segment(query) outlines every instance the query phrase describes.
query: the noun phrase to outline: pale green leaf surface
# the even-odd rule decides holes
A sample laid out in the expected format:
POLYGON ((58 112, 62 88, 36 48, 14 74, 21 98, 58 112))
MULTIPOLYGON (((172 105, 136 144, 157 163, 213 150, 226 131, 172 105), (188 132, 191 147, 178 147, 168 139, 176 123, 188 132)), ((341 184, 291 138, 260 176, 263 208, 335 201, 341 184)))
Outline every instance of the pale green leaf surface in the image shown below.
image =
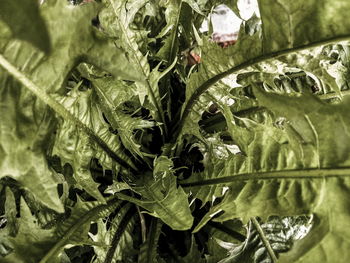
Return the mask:
POLYGON ((92 3, 79 6, 73 6, 64 0, 50 0, 44 2, 40 9, 48 29, 52 44, 52 51, 48 57, 25 44, 17 41, 0 40, 0 51, 11 63, 15 65, 30 78, 34 83, 50 92, 60 90, 72 69, 81 62, 86 62, 94 65, 111 73, 116 76, 124 79, 135 80, 140 78, 138 74, 128 62, 125 57, 123 52, 112 44, 114 43, 92 26, 91 21, 98 13, 98 3, 92 3), (118 64, 113 62, 118 60, 118 64))
MULTIPOLYGON (((107 169, 119 169, 120 167, 92 140, 85 134, 78 129, 69 121, 62 118, 58 127, 56 138, 52 153, 53 155, 57 155, 61 158, 63 163, 70 163, 74 170, 74 177, 78 185, 84 189, 102 203, 104 199, 98 190, 98 184, 93 181, 90 170, 90 163, 92 158, 98 158, 102 166, 107 169)), ((93 90, 79 91, 78 88, 74 88, 65 96, 60 97, 56 96, 58 101, 63 105, 86 126, 93 130, 95 134, 101 138, 108 146, 112 150, 127 162, 130 162, 129 157, 123 151, 123 147, 117 135, 112 134, 109 130, 108 124, 104 121, 101 110, 98 105, 97 97, 93 90)))
POLYGON ((161 106, 161 99, 158 87, 158 80, 161 78, 162 74, 155 69, 151 71, 150 66, 147 60, 147 54, 143 54, 140 50, 138 44, 138 31, 131 28, 131 23, 133 22, 135 15, 146 3, 146 1, 126 0, 121 1, 109 0, 104 0, 105 8, 101 10, 100 18, 101 24, 105 31, 111 36, 121 38, 117 43, 117 45, 127 52, 128 59, 135 67, 142 76, 145 81, 141 82, 136 82, 135 84, 137 88, 141 105, 145 105, 151 112, 151 114, 155 120, 161 123, 165 123, 163 110, 161 106))
POLYGON ((283 49, 306 45, 313 42, 331 39, 335 36, 345 36, 349 34, 350 22, 344 19, 347 15, 347 11, 350 7, 350 3, 345 0, 334 1, 328 0, 316 1, 318 0, 304 1, 292 1, 285 0, 279 1, 267 0, 258 0, 261 16, 264 47, 264 53, 268 53, 277 51, 283 49))
MULTIPOLYGON (((87 244, 92 244, 88 238, 88 234, 91 222, 104 217, 113 211, 119 206, 119 202, 115 199, 111 199, 105 204, 98 202, 84 202, 79 198, 72 210, 70 216, 63 222, 57 221, 50 229, 44 228, 39 224, 38 219, 33 215, 26 202, 21 197, 20 216, 15 222, 17 230, 16 233, 11 233, 13 223, 8 224, 5 229, 6 234, 1 233, 1 243, 6 242, 4 243, 13 249, 8 255, 1 259, 1 262, 8 263, 39 263, 52 262, 56 263, 60 262, 59 254, 66 245, 87 244)), ((6 216, 12 221, 10 216, 16 209, 16 205, 12 199, 9 190, 7 196, 6 216)))
POLYGON ((254 64, 276 56, 283 53, 287 54, 309 46, 313 46, 333 41, 341 40, 349 38, 350 30, 350 24, 341 20, 346 20, 346 10, 350 8, 350 3, 345 0, 341 0, 334 4, 324 1, 323 6, 317 1, 312 1, 306 2, 301 0, 292 2, 288 1, 277 2, 269 1, 259 1, 262 24, 262 40, 257 32, 250 36, 245 33, 241 30, 236 44, 223 49, 207 39, 203 44, 201 64, 197 73, 192 74, 187 85, 186 94, 186 101, 183 110, 182 120, 180 124, 180 135, 188 133, 191 134, 192 109, 199 99, 199 96, 205 92, 212 85, 232 73, 235 73, 254 64), (272 6, 277 8, 278 12, 272 6))
POLYGON ((48 147, 46 140, 51 137, 55 124, 52 113, 27 90, 19 87, 19 84, 10 78, 6 78, 5 74, 1 72, 0 83, 2 83, 0 90, 1 100, 0 114, 2 119, 0 123, 0 178, 8 176, 18 181, 21 187, 29 191, 41 202, 47 206, 60 212, 63 212, 63 207, 61 202, 58 197, 57 188, 58 182, 53 173, 49 168, 45 158, 48 147))
POLYGON ((74 245, 91 244, 91 242, 88 238, 88 233, 92 222, 105 217, 117 208, 120 204, 119 200, 110 198, 107 202, 102 203, 97 201, 93 202, 86 202, 82 201, 78 196, 77 201, 73 208, 71 209, 71 213, 68 219, 67 219, 62 223, 57 225, 55 232, 55 237, 53 245, 46 252, 41 259, 39 263, 45 263, 49 262, 59 254, 63 250, 64 246, 69 245, 74 245))
POLYGON ((163 42, 163 45, 157 53, 157 56, 162 59, 169 63, 171 63, 175 58, 178 50, 178 38, 177 38, 179 22, 181 13, 182 1, 180 0, 169 0, 163 3, 166 8, 165 13, 165 17, 167 24, 158 35, 158 37, 162 37, 167 36, 163 42))
MULTIPOLYGON (((42 16, 45 20, 52 43, 52 51, 48 57, 34 49, 28 44, 16 40, 0 39, 0 51, 8 61, 15 65, 34 82, 48 92, 57 91, 61 89, 71 70, 81 61, 89 62, 110 72, 119 77, 132 80, 139 79, 128 63, 121 50, 117 48, 91 25, 91 19, 98 13, 98 5, 94 3, 74 7, 63 0, 51 0, 46 2, 40 7, 42 16), (116 59, 121 63, 112 63, 116 59)), ((7 83, 12 85, 4 85, 1 98, 8 101, 12 106, 3 105, 2 109, 7 112, 1 115, 7 117, 6 125, 4 121, 1 135, 2 144, 1 151, 5 157, 1 161, 1 176, 11 176, 18 180, 23 186, 33 192, 42 202, 56 210, 62 211, 62 206, 58 199, 56 191, 57 183, 48 169, 43 155, 47 146, 43 142, 55 124, 51 120, 52 114, 27 91, 19 89, 18 83, 11 84, 12 80, 2 73, 3 79, 2 83, 7 83), (37 112, 33 114, 29 105, 33 105, 36 111, 41 110, 40 116, 37 112), (17 103, 18 99, 26 105, 19 111, 17 107, 23 103, 17 103), (12 148, 13 144, 20 148, 12 148), (12 132, 17 130, 17 134, 12 132)), ((82 171, 81 177, 86 179, 86 172, 82 171)))
MULTIPOLYGON (((43 254, 53 245, 55 238, 53 230, 45 230, 40 228, 35 217, 32 215, 30 210, 24 199, 21 199, 21 206, 20 208, 21 216, 18 220, 19 227, 18 232, 15 237, 7 237, 13 249, 12 253, 11 253, 1 260, 1 262, 8 263, 37 263, 40 259, 43 254)), ((52 262, 57 262, 56 260, 52 262)))

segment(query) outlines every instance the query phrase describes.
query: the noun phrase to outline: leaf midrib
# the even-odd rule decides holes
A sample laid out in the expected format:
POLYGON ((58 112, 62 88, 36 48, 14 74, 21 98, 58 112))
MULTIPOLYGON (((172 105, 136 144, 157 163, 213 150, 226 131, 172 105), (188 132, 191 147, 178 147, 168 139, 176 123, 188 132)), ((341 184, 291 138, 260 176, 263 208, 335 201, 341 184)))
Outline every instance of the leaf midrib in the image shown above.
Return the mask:
POLYGON ((120 165, 124 168, 131 171, 136 174, 137 173, 136 169, 126 162, 115 152, 109 147, 107 143, 88 126, 82 122, 62 105, 53 98, 44 90, 39 87, 30 79, 22 72, 9 62, 4 56, 0 54, 0 66, 2 67, 25 87, 33 93, 42 101, 51 108, 58 114, 66 120, 70 121, 73 123, 84 132, 95 142, 114 160, 120 165))
POLYGON ((166 195, 163 199, 159 199, 157 195, 154 194, 154 192, 150 191, 148 187, 145 187, 145 191, 146 191, 148 195, 150 195, 156 204, 168 215, 174 219, 179 223, 180 223, 180 226, 186 225, 186 220, 181 220, 181 217, 180 217, 170 209, 166 207, 163 203, 169 196, 170 194, 170 190, 168 191, 166 195))
POLYGON ((350 167, 344 167, 340 168, 301 169, 289 170, 284 170, 265 172, 260 172, 239 174, 235 175, 197 181, 185 183, 179 183, 183 187, 191 187, 198 186, 213 185, 224 184, 242 181, 259 180, 284 179, 322 179, 340 177, 346 177, 350 176, 350 167))

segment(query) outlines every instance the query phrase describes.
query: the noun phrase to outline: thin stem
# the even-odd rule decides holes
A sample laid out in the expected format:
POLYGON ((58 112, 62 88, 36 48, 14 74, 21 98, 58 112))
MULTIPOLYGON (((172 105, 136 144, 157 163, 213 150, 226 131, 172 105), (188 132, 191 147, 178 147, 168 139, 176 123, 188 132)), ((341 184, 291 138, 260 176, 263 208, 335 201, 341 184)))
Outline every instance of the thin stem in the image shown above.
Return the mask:
POLYGON ((141 228, 141 232, 142 242, 144 243, 146 241, 147 235, 147 231, 145 218, 143 214, 141 212, 139 206, 137 206, 137 211, 139 216, 141 228))
POLYGON ((223 232, 239 241, 244 242, 246 240, 246 236, 245 236, 240 233, 229 228, 222 224, 217 222, 210 221, 206 224, 208 224, 208 226, 215 228, 223 232))
MULTIPOLYGON (((143 214, 141 212, 139 206, 136 206, 137 211, 139 216, 141 228, 141 234, 142 242, 144 243, 146 241, 147 235, 147 230, 145 218, 143 214)), ((134 192, 131 192, 131 194, 134 198, 134 192)))
POLYGON ((280 179, 323 179, 327 177, 329 178, 343 176, 350 176, 350 167, 344 167, 340 168, 327 168, 317 169, 319 168, 300 170, 285 170, 266 172, 261 172, 240 174, 229 176, 203 180, 193 182, 183 183, 179 183, 183 187, 189 187, 209 185, 213 185, 231 183, 239 181, 259 180, 280 179))
POLYGON ((345 96, 350 95, 350 90, 342 90, 344 91, 340 91, 340 95, 339 92, 335 92, 323 94, 318 95, 319 98, 322 99, 328 99, 339 98, 341 96, 345 96))
POLYGON ((264 232, 256 218, 251 218, 251 221, 258 232, 259 235, 263 243, 266 248, 269 255, 273 263, 276 263, 278 260, 264 232))
MULTIPOLYGON (((146 257, 141 260, 143 262, 153 262, 153 258, 156 253, 158 240, 161 232, 162 222, 156 218, 152 217, 150 225, 147 240, 146 240, 141 247, 140 254, 141 257, 146 257)), ((139 260, 140 262, 140 257, 139 260)))
POLYGON ((42 89, 40 88, 28 78, 20 71, 9 62, 8 62, 6 58, 0 54, 0 65, 10 74, 38 97, 42 101, 65 119, 72 122, 79 128, 83 131, 103 149, 111 158, 117 162, 124 168, 131 171, 136 174, 137 172, 136 167, 131 165, 125 161, 107 145, 105 141, 101 138, 91 129, 72 114, 63 106, 50 96, 42 89))
POLYGON ((104 261, 104 263, 111 263, 113 260, 114 255, 118 245, 121 237, 125 230, 128 224, 133 216, 135 212, 135 207, 133 206, 131 206, 120 222, 120 223, 117 230, 114 235, 111 244, 111 246, 108 251, 106 257, 104 261))
POLYGON ((218 74, 204 82, 203 84, 198 87, 189 99, 186 105, 181 119, 176 137, 179 136, 187 118, 199 96, 205 92, 213 85, 222 79, 229 75, 256 64, 285 55, 308 49, 319 46, 329 44, 336 42, 345 41, 350 39, 350 35, 344 35, 346 36, 341 36, 319 41, 304 45, 298 47, 285 49, 274 52, 268 53, 246 61, 225 71, 218 74))

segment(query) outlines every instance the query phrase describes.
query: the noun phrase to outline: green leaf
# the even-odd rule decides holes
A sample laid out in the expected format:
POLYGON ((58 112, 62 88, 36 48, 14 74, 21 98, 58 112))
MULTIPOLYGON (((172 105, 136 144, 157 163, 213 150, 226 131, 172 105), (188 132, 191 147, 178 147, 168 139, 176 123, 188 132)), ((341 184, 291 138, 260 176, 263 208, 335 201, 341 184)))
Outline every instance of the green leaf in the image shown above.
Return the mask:
POLYGON ((46 142, 52 135, 55 125, 53 113, 40 102, 36 101, 35 97, 28 91, 20 87, 18 83, 11 78, 7 78, 5 73, 1 70, 0 77, 0 95, 1 104, 0 111, 3 120, 0 124, 0 163, 0 179, 8 176, 14 179, 19 183, 20 187, 30 191, 37 199, 48 207, 63 213, 63 206, 58 196, 57 189, 57 185, 59 181, 47 164, 46 155, 49 146, 46 142))
MULTIPOLYGON (((90 170, 90 163, 93 158, 97 158, 101 164, 105 169, 113 169, 118 170, 122 167, 97 145, 95 141, 81 131, 68 120, 62 118, 59 124, 55 141, 53 147, 52 154, 60 157, 64 163, 70 163, 74 170, 73 176, 76 180, 77 184, 102 203, 104 199, 97 188, 98 184, 93 181, 90 170)), ((81 91, 76 87, 65 96, 60 97, 56 95, 58 102, 69 110, 82 123, 87 127, 90 127, 94 133, 112 152, 117 153, 122 162, 121 164, 126 163, 131 167, 136 169, 128 156, 124 153, 124 149, 117 135, 112 134, 109 130, 108 124, 104 121, 101 110, 98 103, 98 99, 93 90, 81 91)))
POLYGON ((64 246, 71 244, 75 245, 78 244, 92 244, 88 239, 88 233, 90 228, 91 222, 105 217, 115 210, 120 204, 119 200, 111 198, 105 203, 97 202, 84 202, 78 197, 77 203, 75 205, 72 209, 70 217, 61 224, 58 225, 56 229, 55 234, 56 239, 54 244, 46 252, 41 259, 40 262, 41 263, 51 262, 51 259, 54 258, 63 250, 64 246))
POLYGON ((151 114, 156 121, 165 124, 165 117, 161 103, 161 99, 158 86, 158 82, 170 69, 170 68, 162 72, 158 71, 160 65, 152 71, 147 60, 147 55, 142 54, 137 43, 138 43, 139 32, 131 28, 131 24, 133 21, 137 12, 145 5, 147 1, 127 0, 120 1, 110 0, 104 0, 105 7, 101 12, 100 16, 101 25, 108 34, 114 37, 120 38, 120 40, 117 44, 127 52, 129 61, 135 66, 145 81, 135 83, 137 88, 141 105, 145 105, 151 112, 151 114))
MULTIPOLYGON (((31 212, 26 202, 21 198, 20 217, 16 221, 18 228, 17 234, 13 235, 2 236, 2 241, 11 246, 12 251, 1 260, 5 263, 30 263, 61 262, 59 255, 66 245, 87 244, 92 244, 88 239, 88 234, 91 222, 98 219, 106 216, 117 208, 121 204, 115 199, 110 199, 105 205, 98 202, 81 202, 80 197, 71 212, 70 216, 63 222, 55 222, 54 226, 49 229, 45 228, 39 224, 38 220, 31 212)), ((11 210, 7 210, 9 216, 12 209, 15 209, 15 204, 12 202, 12 207, 8 206, 11 210)), ((11 203, 11 198, 6 201, 11 203)), ((5 230, 9 227, 8 225, 5 230)))
POLYGON ((163 3, 166 8, 165 17, 167 24, 158 35, 159 38, 168 35, 163 42, 163 45, 157 53, 157 56, 170 64, 175 59, 178 52, 178 38, 177 38, 181 12, 182 4, 182 0, 170 0, 163 3))
MULTIPOLYGON (((199 71, 191 75, 186 90, 186 101, 183 110, 182 120, 179 125, 180 135, 182 134, 182 129, 187 129, 192 117, 191 115, 193 106, 198 102, 199 96, 208 90, 211 86, 233 73, 237 73, 257 64, 279 56, 291 54, 291 53, 313 47, 349 39, 350 31, 350 23, 340 21, 346 17, 345 10, 350 7, 350 2, 341 0, 336 4, 332 4, 325 1, 323 6, 316 1, 312 1, 305 4, 304 1, 293 1, 293 3, 286 1, 279 3, 267 1, 259 1, 261 16, 263 37, 261 40, 258 32, 254 33, 252 36, 248 35, 241 29, 237 43, 234 45, 224 49, 209 41, 204 42, 202 53, 202 62, 199 66, 199 71), (282 12, 276 16, 274 15, 275 9, 271 7, 272 5, 282 12)), ((261 70, 265 70, 264 66, 261 70)))
MULTIPOLYGON (((349 188, 349 159, 347 154, 349 145, 345 142, 349 141, 348 128, 350 124, 346 118, 349 106, 348 99, 336 105, 326 104, 309 94, 284 96, 271 93, 266 93, 257 88, 254 91, 260 105, 268 108, 275 112, 276 117, 286 117, 293 128, 293 133, 297 132, 304 141, 301 147, 304 157, 301 161, 289 141, 290 129, 280 130, 266 126, 263 131, 257 124, 253 141, 249 144, 246 156, 240 155, 233 156, 215 169, 216 173, 211 175, 213 179, 203 178, 195 182, 189 182, 187 186, 202 185, 200 191, 204 190, 206 185, 214 187, 215 191, 221 190, 223 198, 219 204, 213 206, 194 230, 196 232, 207 222, 212 219, 221 222, 234 218, 241 218, 245 221, 252 217, 258 216, 264 218, 273 215, 284 215, 313 214, 319 220, 303 243, 312 238, 312 245, 322 250, 328 257, 332 256, 333 251, 331 247, 340 241, 336 236, 343 237, 348 234, 340 229, 346 229, 349 215, 344 208, 347 204, 346 197, 346 190, 341 192, 340 187, 349 188), (328 243, 329 247, 322 246, 324 241, 317 243, 324 238, 328 243), (220 184, 219 190, 214 186, 220 184), (333 221, 334 216, 339 219, 333 221)), ((306 249, 298 253, 293 250, 294 255, 299 258, 305 253, 305 257, 309 258, 306 249)), ((310 258, 316 256, 311 249, 310 258)), ((302 262, 309 262, 304 258, 302 262)))
POLYGON ((93 80, 92 79, 94 87, 99 98, 98 102, 111 125, 112 129, 117 131, 121 141, 126 148, 136 157, 153 156, 142 151, 140 142, 138 142, 135 135, 136 131, 154 127, 155 123, 151 121, 143 119, 139 117, 133 117, 130 115, 123 112, 123 104, 128 102, 138 95, 134 86, 128 86, 125 82, 108 78, 101 78, 93 80))
MULTIPOLYGON (((37 262, 43 254, 46 251, 53 245, 55 238, 54 232, 51 230, 45 230, 40 228, 35 217, 31 213, 31 212, 24 199, 21 199, 21 203, 20 212, 21 216, 18 220, 19 227, 18 232, 15 237, 7 237, 13 249, 14 250, 1 261, 7 263, 22 263, 26 262, 31 263, 37 262)), ((57 262, 56 260, 52 262, 57 262)))
MULTIPOLYGON (((48 26, 48 30, 52 41, 52 51, 48 57, 35 50, 30 46, 15 40, 7 41, 7 39, 0 41, 0 52, 5 55, 1 57, 1 66, 3 67, 28 87, 33 85, 28 83, 33 81, 48 92, 60 91, 70 72, 80 61, 92 61, 94 65, 98 66, 120 77, 132 80, 139 79, 137 73, 133 72, 121 50, 113 46, 112 42, 91 26, 91 20, 97 13, 98 5, 94 3, 81 6, 72 6, 63 0, 51 0, 45 2, 41 7, 41 13, 48 26), (111 63, 114 58, 122 63, 111 63), (26 74, 30 75, 30 79, 23 80, 26 74), (75 45, 82 39, 86 39, 81 44, 75 45), (13 69, 11 65, 16 65, 13 69)), ((2 144, 1 150, 5 157, 1 163, 1 177, 11 176, 20 182, 23 187, 31 190, 34 195, 45 204, 61 212, 62 208, 56 192, 57 183, 52 174, 48 169, 44 156, 48 146, 43 143, 48 137, 55 125, 50 112, 28 92, 18 88, 18 83, 11 85, 4 85, 1 100, 5 100, 11 105, 2 107, 8 119, 6 125, 2 126, 1 138, 2 144), (17 101, 23 101, 25 107, 21 106, 17 101), (38 183, 42 190, 36 190, 39 188, 33 182, 38 183), (36 111, 31 112, 30 103, 36 111), (17 129, 19 134, 10 134, 17 129), (18 125, 23 125, 23 128, 16 129, 18 125), (16 145, 17 149, 11 146, 16 145)), ((41 94, 40 98, 53 107, 66 117, 62 110, 45 91, 35 88, 36 95, 41 94)), ((12 80, 7 78, 7 74, 2 74, 2 83, 12 84, 12 80)), ((81 177, 85 177, 86 171, 82 171, 81 177)))
MULTIPOLYGON (((299 217, 287 217, 281 218, 275 217, 271 218, 266 222, 259 223, 264 236, 265 242, 269 242, 271 249, 275 255, 282 255, 290 250, 294 244, 298 244, 298 240, 303 239, 312 225, 308 217, 301 216, 299 217)), ((256 226, 250 221, 247 228, 247 239, 240 244, 222 241, 217 239, 218 244, 227 249, 230 255, 221 260, 220 263, 247 262, 272 262, 271 257, 268 252, 265 244, 260 236, 260 234, 257 230, 256 226)))
POLYGON ((81 62, 85 62, 90 63, 113 74, 114 75, 124 79, 133 80, 140 79, 139 75, 129 63, 126 59, 124 54, 121 50, 114 46, 112 41, 92 26, 91 21, 98 13, 98 3, 92 3, 79 6, 73 6, 64 0, 50 0, 44 2, 41 6, 41 14, 47 24, 48 31, 52 42, 52 51, 48 57, 34 50, 29 46, 17 41, 0 41, 0 51, 9 62, 19 68, 24 73, 30 76, 31 80, 40 87, 44 87, 46 91, 52 92, 62 88, 71 70, 81 62), (117 60, 119 63, 112 62, 117 60))
POLYGON ((191 244, 190 249, 186 256, 182 258, 180 262, 183 263, 190 263, 195 262, 202 263, 206 262, 204 258, 202 258, 202 253, 199 249, 196 243, 195 238, 192 234, 191 239, 191 244))
POLYGON ((334 38, 334 36, 345 36, 349 34, 350 23, 341 19, 347 15, 346 11, 349 6, 349 2, 345 0, 339 0, 336 4, 332 1, 328 0, 324 0, 321 2, 314 0, 306 2, 304 1, 295 1, 291 2, 286 0, 276 2, 272 0, 265 1, 259 0, 259 7, 261 15, 264 49, 264 53, 274 52, 279 50, 303 46, 313 42, 317 42, 334 38))
POLYGON ((38 48, 48 54, 51 49, 50 37, 49 36, 44 19, 40 16, 39 5, 37 0, 20 0, 16 1, 6 0, 2 0, 1 4, 0 15, 0 19, 9 27, 12 32, 14 37, 29 42, 38 48))
POLYGON ((157 169, 158 173, 153 175, 153 179, 149 178, 147 173, 136 186, 132 187, 135 192, 141 195, 141 200, 121 194, 116 194, 120 199, 132 202, 146 209, 150 215, 159 218, 165 223, 175 230, 187 230, 193 225, 193 218, 189 206, 188 199, 186 194, 181 187, 177 187, 176 179, 171 168, 169 160, 165 157, 160 157, 155 162, 155 167, 159 167, 157 169))

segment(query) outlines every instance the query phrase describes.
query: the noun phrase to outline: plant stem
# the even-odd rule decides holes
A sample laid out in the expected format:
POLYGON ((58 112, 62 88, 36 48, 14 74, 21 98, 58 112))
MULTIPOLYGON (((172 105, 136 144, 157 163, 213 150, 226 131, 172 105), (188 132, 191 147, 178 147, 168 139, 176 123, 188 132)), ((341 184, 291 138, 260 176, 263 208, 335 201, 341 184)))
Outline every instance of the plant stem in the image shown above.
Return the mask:
POLYGON ((135 206, 131 206, 120 222, 120 223, 117 230, 114 235, 111 244, 111 246, 108 250, 104 263, 111 263, 113 260, 114 255, 121 237, 125 230, 127 226, 135 212, 135 206))
POLYGON ((239 241, 244 242, 246 240, 246 236, 242 235, 242 234, 227 227, 223 224, 216 222, 210 221, 206 224, 208 224, 208 226, 215 228, 238 240, 239 241))
POLYGON ((96 134, 93 130, 83 123, 76 117, 72 114, 63 106, 50 96, 44 90, 40 88, 28 78, 26 77, 24 73, 20 71, 9 62, 8 62, 6 58, 0 54, 0 65, 10 74, 32 92, 41 100, 58 114, 65 119, 70 121, 73 123, 84 132, 102 148, 111 158, 117 162, 124 168, 131 171, 136 174, 137 172, 136 167, 131 165, 125 161, 107 145, 105 141, 96 134))
POLYGON ((319 95, 317 96, 321 99, 328 99, 339 98, 341 93, 342 96, 345 96, 350 95, 350 90, 342 90, 344 91, 340 91, 340 94, 337 92, 328 93, 319 95))
POLYGON ((320 169, 316 168, 312 169, 296 170, 285 170, 266 172, 260 172, 240 174, 229 176, 221 177, 213 179, 202 180, 193 182, 183 183, 179 184, 183 187, 189 187, 209 185, 213 185, 230 183, 238 181, 260 180, 279 179, 322 179, 343 176, 350 176, 350 167, 343 167, 341 168, 322 168, 320 169))
MULTIPOLYGON (((140 252, 140 256, 143 257, 141 261, 142 262, 153 262, 153 258, 157 252, 157 242, 158 242, 161 231, 162 223, 161 221, 154 217, 151 220, 151 222, 149 227, 148 236, 146 240, 141 247, 140 252)), ((139 260, 140 262, 140 257, 139 260)))
POLYGON ((273 263, 276 263, 278 260, 264 232, 256 218, 251 218, 251 221, 255 227, 258 232, 259 235, 263 243, 266 248, 271 259, 273 263))

